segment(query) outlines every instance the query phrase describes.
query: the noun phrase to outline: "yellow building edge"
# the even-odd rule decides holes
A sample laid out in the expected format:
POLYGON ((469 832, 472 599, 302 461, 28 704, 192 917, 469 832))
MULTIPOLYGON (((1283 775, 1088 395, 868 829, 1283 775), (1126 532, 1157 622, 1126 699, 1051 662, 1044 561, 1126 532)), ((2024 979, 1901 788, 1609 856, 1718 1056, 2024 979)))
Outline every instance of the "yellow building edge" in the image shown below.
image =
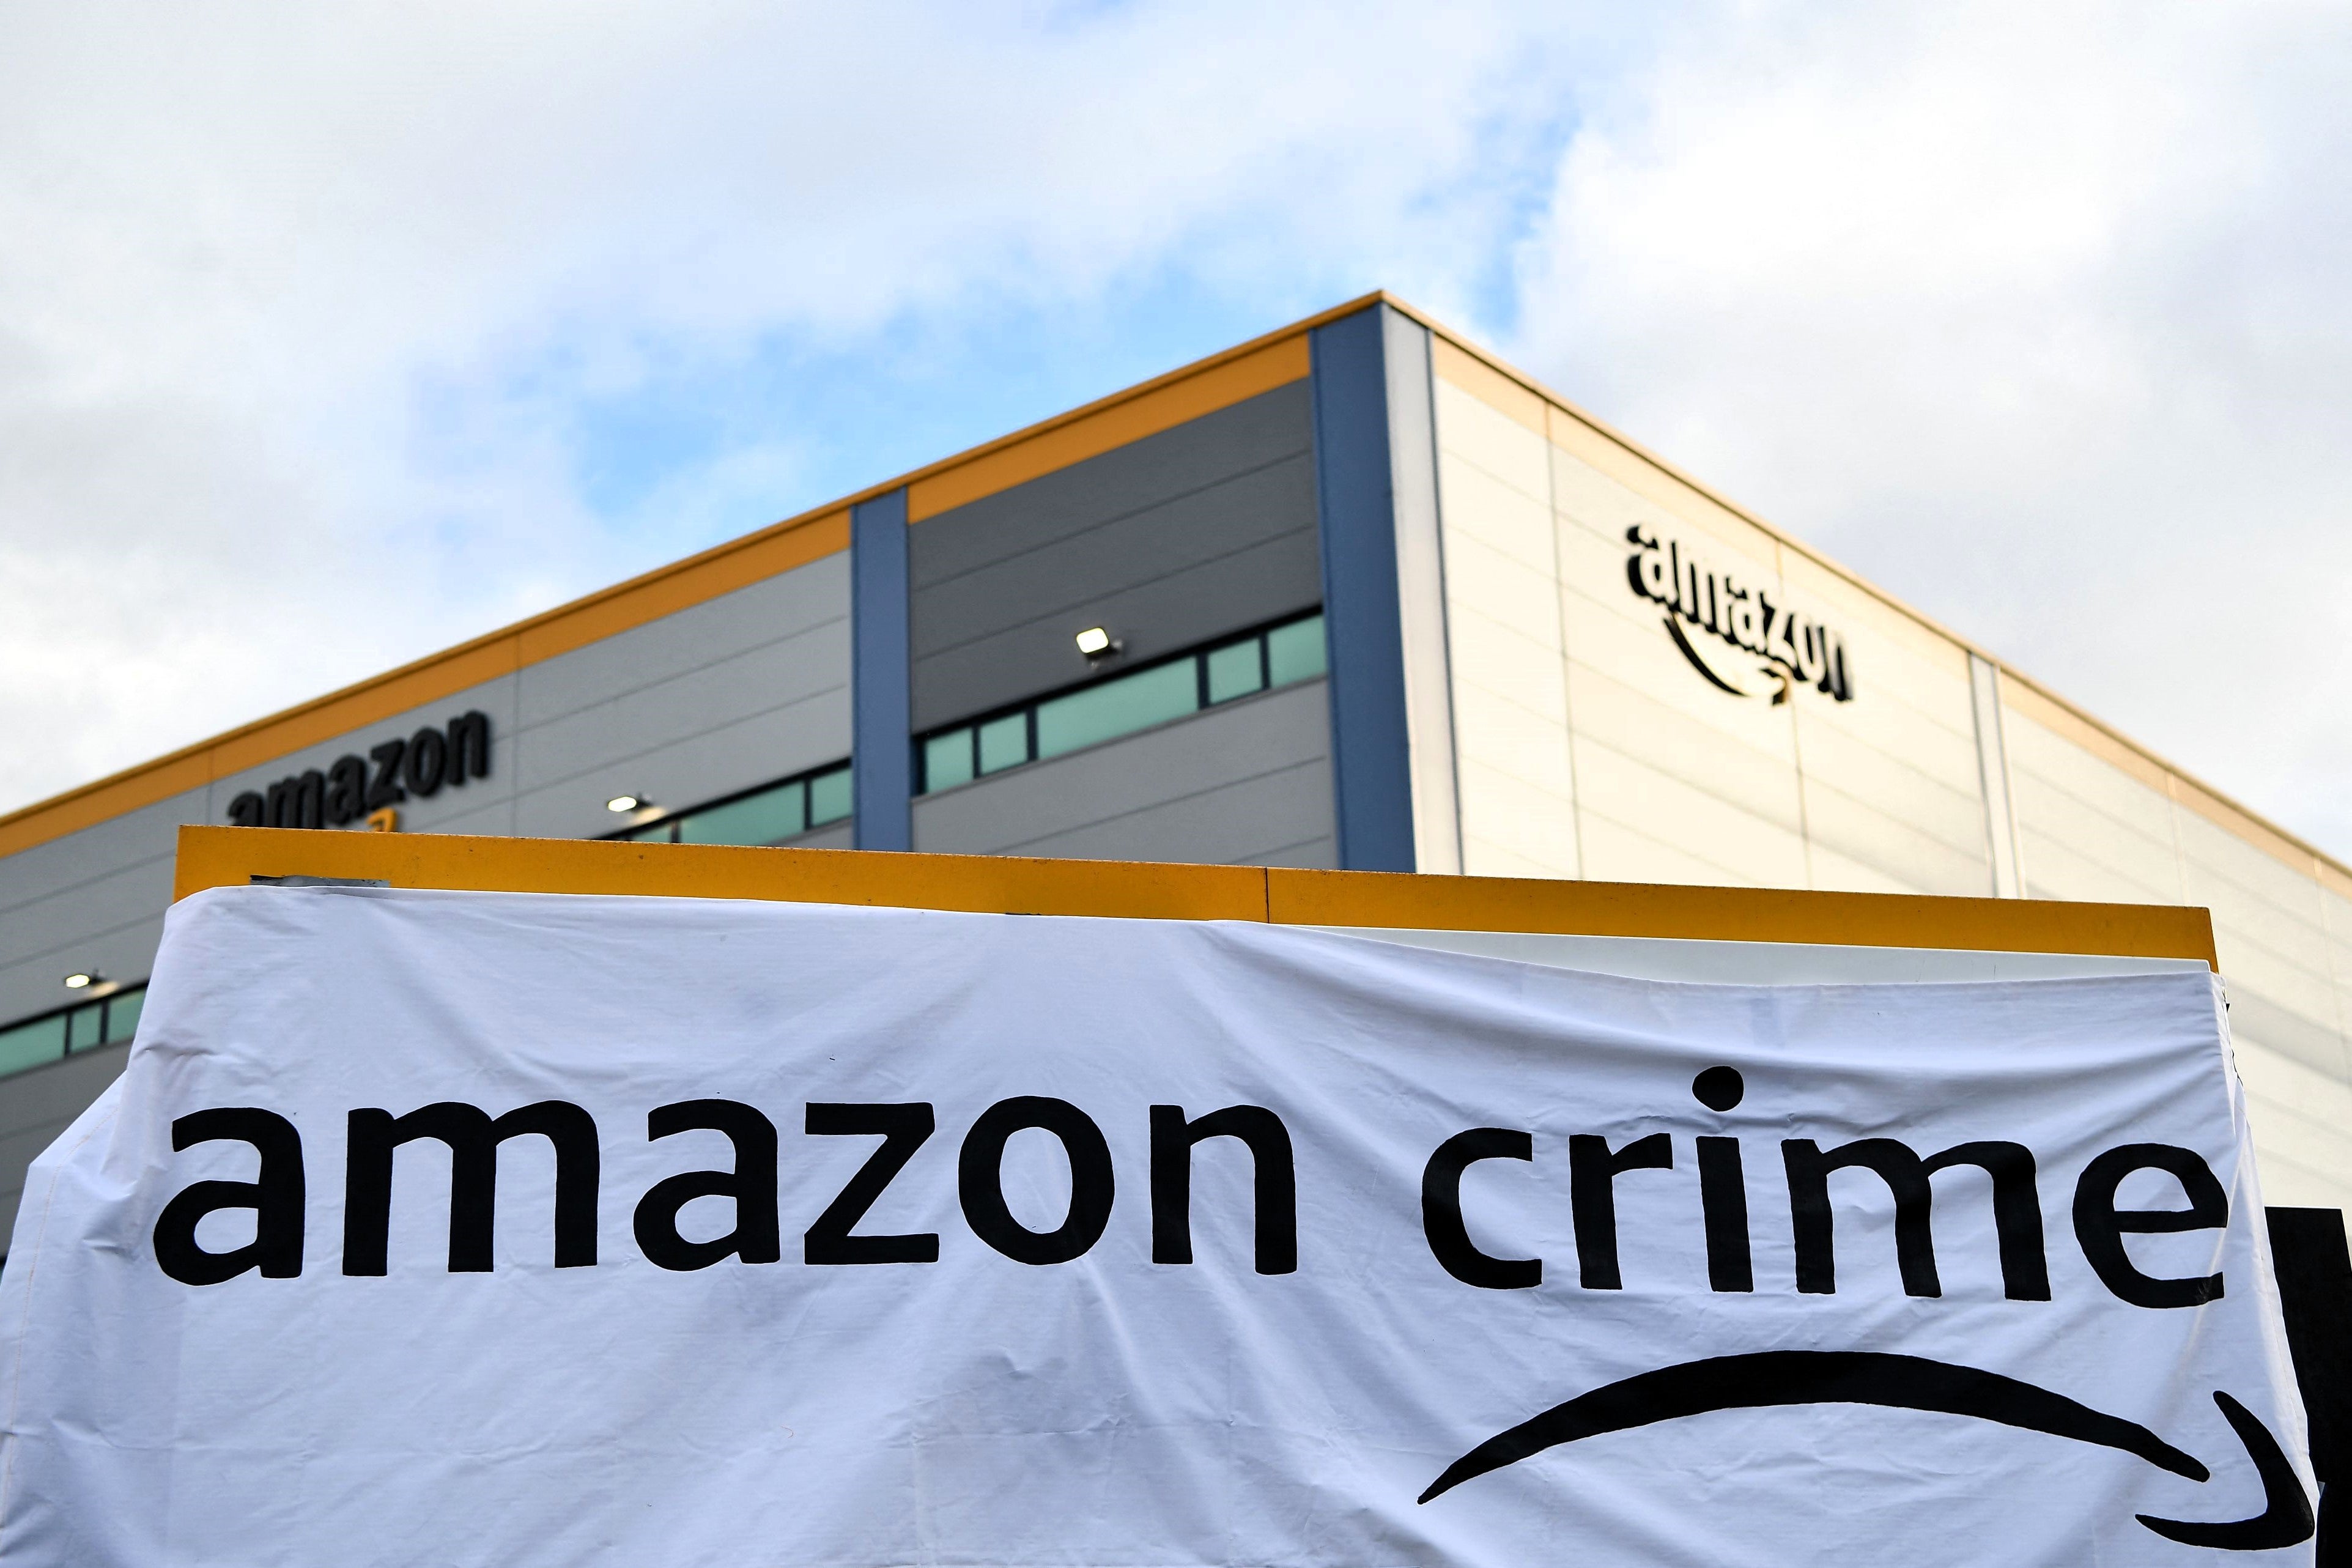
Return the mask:
POLYGON ((173 900, 210 888, 247 885, 255 876, 378 879, 398 888, 735 899, 1010 913, 1243 921, 1304 925, 1499 931, 2165 958, 2216 962, 2210 914, 2197 908, 1037 858, 429 835, 383 835, 200 826, 180 829, 173 900))

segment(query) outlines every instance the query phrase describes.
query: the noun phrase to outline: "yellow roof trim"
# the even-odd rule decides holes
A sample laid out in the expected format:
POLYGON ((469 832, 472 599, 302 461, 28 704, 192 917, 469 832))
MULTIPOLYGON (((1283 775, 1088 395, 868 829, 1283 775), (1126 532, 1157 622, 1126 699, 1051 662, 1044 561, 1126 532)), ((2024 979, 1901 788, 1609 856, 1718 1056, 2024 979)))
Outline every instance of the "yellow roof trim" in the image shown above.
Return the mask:
POLYGON ((1293 329, 1275 341, 1210 363, 1121 395, 1118 400, 1016 437, 908 486, 908 521, 919 521, 1193 420, 1282 385, 1306 379, 1310 372, 1308 339, 1304 329, 1293 329))
POLYGON ((255 875, 374 879, 406 888, 760 900, 1016 913, 1266 921, 1287 924, 1565 933, 1643 937, 2216 960, 2210 916, 2203 909, 2145 906, 991 857, 205 826, 181 828, 173 900, 210 888, 247 885, 255 875))

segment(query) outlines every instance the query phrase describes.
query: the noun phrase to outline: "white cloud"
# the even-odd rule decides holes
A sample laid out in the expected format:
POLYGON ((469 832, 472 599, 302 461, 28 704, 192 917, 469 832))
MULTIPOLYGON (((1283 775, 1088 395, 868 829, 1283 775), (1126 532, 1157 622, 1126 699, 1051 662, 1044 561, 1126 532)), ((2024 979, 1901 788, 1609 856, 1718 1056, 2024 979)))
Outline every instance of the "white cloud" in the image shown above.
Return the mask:
POLYGON ((2352 434, 2352 301, 2343 292, 2352 212, 2338 170, 2352 157, 2352 119, 2340 90, 2352 54, 2346 12, 2296 4, 2168 6, 1990 3, 1963 8, 1748 5, 1675 36, 1649 66, 1622 81, 1559 160, 1544 224, 1521 247, 1519 352, 1635 434, 2213 783, 2343 855, 2352 836, 2352 507, 2344 479, 2352 434))
POLYGON ((779 338, 847 353, 913 321, 936 336, 964 316, 1054 315, 1138 275, 1181 270, 1224 297, 1273 296, 1271 321, 1364 280, 1408 208, 1475 206, 1480 136, 1544 83, 1528 73, 1534 32, 1486 7, 992 7, 899 3, 863 6, 453 5, 12 7, 0 24, 0 660, 17 676, 0 689, 0 802, 20 802, 345 681, 804 503, 805 443, 742 408, 701 411, 726 432, 721 449, 635 488, 646 498, 608 517, 584 493, 582 409, 676 377, 719 376, 779 338))

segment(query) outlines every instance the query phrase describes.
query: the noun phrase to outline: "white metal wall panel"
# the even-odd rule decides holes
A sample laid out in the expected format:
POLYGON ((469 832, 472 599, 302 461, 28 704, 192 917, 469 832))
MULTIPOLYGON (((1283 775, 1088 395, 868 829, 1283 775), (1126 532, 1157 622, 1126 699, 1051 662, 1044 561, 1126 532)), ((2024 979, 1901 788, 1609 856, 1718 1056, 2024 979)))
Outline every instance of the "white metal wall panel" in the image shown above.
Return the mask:
POLYGON ((2169 799, 2122 769, 2064 739, 2011 703, 2005 703, 2002 716, 2019 833, 2021 869, 2029 897, 2168 903, 2184 902, 2169 799))
POLYGON ((1394 529, 1416 869, 1424 873, 1456 874, 1462 872, 1461 818, 1444 594, 1444 550, 1439 502, 1430 331, 1391 308, 1382 306, 1394 529))
POLYGON ((1988 895, 1994 888, 1967 654, 1809 563, 1786 560, 1775 540, 1718 508, 1674 509, 1600 469, 1488 400, 1441 377, 1434 396, 1465 870, 1519 875, 1988 895), (1639 524, 1705 552, 1715 563, 1825 619, 1845 637, 1860 695, 1850 704, 1800 688, 1783 704, 1717 691, 1673 647, 1659 609, 1629 588, 1627 528, 1639 524))
POLYGON ((2229 988, 2232 1029, 2269 1202, 2338 1206, 2352 1203, 2352 1035, 2348 1035, 2328 895, 2317 883, 2051 725, 2007 700, 2000 714, 2017 816, 2021 870, 2030 897, 2202 904, 2213 912, 2217 952, 2229 988))
POLYGON ((517 793, 511 832, 531 837, 592 837, 611 826, 602 802, 624 789, 672 807, 688 806, 847 756, 851 734, 848 557, 841 552, 530 667, 519 674, 517 793))
POLYGON ((2321 897, 2323 917, 2329 934, 2329 967, 2336 1005, 2336 1015, 2348 1039, 2352 1039, 2352 899, 2324 887, 2321 897))
POLYGON ((1558 557, 1552 525, 1548 454, 1542 437, 1440 378, 1433 388, 1441 531, 1454 711, 1463 869, 1471 874, 1574 878, 1582 870, 1576 833, 1576 786, 1570 752, 1558 557))

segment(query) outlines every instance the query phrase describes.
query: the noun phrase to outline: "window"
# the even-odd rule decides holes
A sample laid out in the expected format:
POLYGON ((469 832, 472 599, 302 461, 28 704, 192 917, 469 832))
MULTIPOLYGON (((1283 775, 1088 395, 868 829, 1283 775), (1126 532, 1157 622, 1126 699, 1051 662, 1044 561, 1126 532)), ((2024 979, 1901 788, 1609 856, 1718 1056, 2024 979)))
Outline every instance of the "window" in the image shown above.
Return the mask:
POLYGON ((127 1040, 132 1037, 143 1003, 144 983, 102 998, 55 1011, 0 1029, 0 1075, 17 1072, 89 1049, 127 1040))
POLYGON ((627 841, 747 846, 767 846, 849 816, 852 804, 850 766, 845 762, 692 809, 606 837, 627 841))
POLYGON ((1323 620, 1320 612, 1110 678, 974 722, 964 723, 923 738, 917 746, 918 794, 933 793, 1029 762, 1057 756, 1155 726, 1239 698, 1322 676, 1328 668, 1323 620))

